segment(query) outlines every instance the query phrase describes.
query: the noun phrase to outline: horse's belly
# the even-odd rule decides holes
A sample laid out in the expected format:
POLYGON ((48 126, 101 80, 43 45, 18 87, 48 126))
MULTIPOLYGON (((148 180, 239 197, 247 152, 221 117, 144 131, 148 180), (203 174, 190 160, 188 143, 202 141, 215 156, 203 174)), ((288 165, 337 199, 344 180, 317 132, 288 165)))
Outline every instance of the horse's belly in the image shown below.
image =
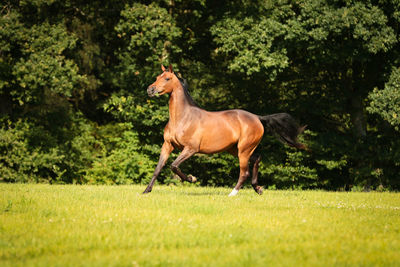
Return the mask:
POLYGON ((220 127, 215 127, 207 130, 205 134, 202 136, 199 148, 199 152, 202 153, 209 154, 216 153, 229 150, 233 146, 237 144, 238 140, 238 136, 233 132, 229 129, 224 129, 220 127))

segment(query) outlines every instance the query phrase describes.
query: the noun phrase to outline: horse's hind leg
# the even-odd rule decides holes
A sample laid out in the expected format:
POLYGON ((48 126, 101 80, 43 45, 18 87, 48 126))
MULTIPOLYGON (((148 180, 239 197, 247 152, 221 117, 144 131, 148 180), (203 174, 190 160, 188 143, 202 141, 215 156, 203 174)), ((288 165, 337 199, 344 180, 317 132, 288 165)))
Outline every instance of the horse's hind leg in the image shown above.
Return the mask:
POLYGON ((171 170, 176 174, 182 179, 182 181, 196 182, 196 178, 190 175, 191 176, 187 176, 179 169, 179 165, 186 160, 192 156, 197 152, 193 150, 185 147, 181 153, 175 160, 171 165, 171 170))
POLYGON ((257 154, 254 153, 251 157, 250 160, 250 162, 254 162, 252 173, 252 184, 253 188, 256 192, 257 193, 261 195, 263 192, 262 187, 258 185, 258 175, 259 163, 261 159, 261 156, 257 154))
POLYGON ((239 153, 239 154, 240 173, 238 181, 235 187, 229 195, 230 196, 235 196, 238 192, 239 190, 242 186, 245 181, 250 175, 249 168, 249 164, 248 164, 250 156, 249 153, 239 153))

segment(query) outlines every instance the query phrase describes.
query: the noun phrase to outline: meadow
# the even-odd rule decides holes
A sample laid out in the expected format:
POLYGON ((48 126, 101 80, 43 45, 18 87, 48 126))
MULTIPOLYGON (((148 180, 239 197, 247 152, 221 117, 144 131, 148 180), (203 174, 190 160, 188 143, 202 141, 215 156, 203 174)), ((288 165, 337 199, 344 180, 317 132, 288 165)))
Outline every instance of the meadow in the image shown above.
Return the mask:
POLYGON ((0 184, 0 266, 361 266, 400 266, 400 193, 358 193, 311 191, 265 191, 261 197, 249 189, 241 190, 236 197, 228 197, 231 188, 172 187, 156 185, 151 194, 141 195, 145 187, 139 185, 117 186, 0 184))

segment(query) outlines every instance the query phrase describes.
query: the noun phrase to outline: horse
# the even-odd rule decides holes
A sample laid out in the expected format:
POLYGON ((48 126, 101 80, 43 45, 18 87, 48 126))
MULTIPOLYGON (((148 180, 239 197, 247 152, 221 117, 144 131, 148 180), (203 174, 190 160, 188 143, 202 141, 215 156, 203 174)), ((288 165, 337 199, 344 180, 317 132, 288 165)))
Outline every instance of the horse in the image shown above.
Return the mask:
POLYGON ((305 145, 297 142, 297 136, 304 131, 305 126, 300 127, 288 113, 280 113, 263 116, 259 116, 244 110, 238 109, 210 112, 199 107, 192 99, 187 89, 187 85, 175 74, 171 65, 168 69, 161 65, 162 72, 147 89, 149 97, 169 94, 169 120, 164 129, 164 142, 161 149, 159 160, 149 184, 143 194, 151 192, 155 182, 171 153, 175 148, 182 151, 171 165, 171 170, 180 177, 182 181, 195 182, 196 178, 192 175, 187 176, 180 170, 179 165, 196 153, 209 154, 227 152, 239 158, 240 172, 238 182, 229 195, 234 197, 250 175, 249 162, 253 165, 252 172, 252 185, 256 193, 261 195, 263 191, 262 187, 258 185, 258 170, 261 157, 255 151, 261 140, 266 129, 272 133, 282 142, 292 147, 305 150, 305 145))

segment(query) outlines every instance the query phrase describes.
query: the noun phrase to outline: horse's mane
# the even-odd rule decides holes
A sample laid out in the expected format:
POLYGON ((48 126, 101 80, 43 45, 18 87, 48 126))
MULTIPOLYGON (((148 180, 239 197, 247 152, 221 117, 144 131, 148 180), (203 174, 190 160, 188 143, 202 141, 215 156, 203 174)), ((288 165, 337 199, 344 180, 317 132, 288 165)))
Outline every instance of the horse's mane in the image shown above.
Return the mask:
POLYGON ((197 103, 195 102, 189 93, 188 89, 189 87, 188 82, 187 84, 187 80, 180 76, 182 75, 179 74, 177 75, 176 75, 182 86, 184 90, 186 96, 189 101, 190 104, 194 106, 196 106, 198 107, 197 103))

